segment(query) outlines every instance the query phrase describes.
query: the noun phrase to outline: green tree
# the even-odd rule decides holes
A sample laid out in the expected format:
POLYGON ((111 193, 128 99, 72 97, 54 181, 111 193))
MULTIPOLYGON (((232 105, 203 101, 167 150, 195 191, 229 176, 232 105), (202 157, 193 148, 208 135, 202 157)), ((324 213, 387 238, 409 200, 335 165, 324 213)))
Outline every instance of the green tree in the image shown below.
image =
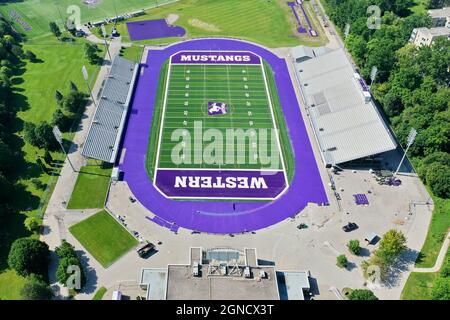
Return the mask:
POLYGON ((438 277, 434 282, 432 290, 432 299, 435 300, 450 300, 450 277, 438 277))
POLYGON ((49 24, 50 30, 54 35, 56 38, 57 36, 58 40, 61 35, 61 31, 58 25, 54 22, 50 22, 49 24))
POLYGON ((348 299, 351 300, 378 300, 378 299, 372 291, 367 289, 355 289, 348 295, 348 299))
POLYGON ((33 233, 39 231, 40 226, 40 222, 34 217, 27 217, 24 222, 26 229, 33 233))
POLYGON ((49 249, 47 244, 35 239, 21 238, 14 241, 11 247, 8 257, 8 265, 17 272, 20 276, 27 276, 31 274, 46 275, 49 259, 49 249))
POLYGON ((70 90, 76 92, 78 91, 78 89, 74 82, 72 81, 70 81, 70 90))
POLYGON ((338 256, 336 262, 337 260, 337 266, 341 268, 345 268, 347 265, 348 261, 345 255, 343 254, 342 254, 338 256))
POLYGON ((359 240, 350 240, 347 246, 349 249, 349 251, 355 255, 359 255, 360 249, 360 244, 359 240))
POLYGON ((434 163, 429 166, 427 171, 426 178, 426 182, 430 187, 433 193, 437 196, 443 198, 450 198, 450 167, 439 163, 434 163))
POLYGON ((85 103, 85 95, 81 92, 75 91, 71 91, 64 99, 62 104, 64 109, 69 112, 77 114, 78 112, 82 111, 82 107, 84 107, 85 103))
POLYGON ((77 257, 74 246, 72 245, 64 239, 61 244, 60 246, 55 249, 55 253, 57 254, 60 259, 65 258, 77 258, 77 257))
POLYGON ((56 90, 55 93, 55 98, 59 106, 60 105, 61 105, 62 102, 64 97, 60 91, 56 90))
POLYGON ((56 278, 58 282, 64 286, 68 286, 68 282, 69 278, 73 275, 73 270, 70 269, 70 267, 77 266, 81 272, 80 276, 81 276, 80 282, 81 287, 79 288, 75 288, 73 289, 78 290, 80 289, 84 286, 85 282, 85 276, 83 270, 83 269, 79 260, 77 257, 64 257, 59 260, 59 262, 56 273, 56 278))
POLYGON ((58 108, 55 111, 53 114, 52 119, 52 124, 56 126, 63 131, 66 131, 68 124, 70 120, 63 112, 62 110, 58 108))
POLYGON ((84 49, 85 55, 85 56, 91 64, 98 64, 100 60, 100 58, 98 55, 99 49, 97 45, 93 43, 85 43, 84 49))
POLYGON ((25 133, 25 140, 35 147, 41 148, 47 150, 55 150, 57 147, 57 142, 53 134, 53 129, 51 125, 46 122, 41 122, 40 124, 36 125, 32 123, 25 123, 24 129, 25 133))
POLYGON ((50 300, 53 296, 52 290, 48 284, 40 277, 34 274, 29 275, 26 280, 26 281, 20 292, 22 299, 27 300, 50 300))
POLYGON ((32 62, 36 61, 37 57, 36 56, 32 51, 28 50, 26 50, 24 54, 24 57, 32 62))
POLYGON ((406 248, 406 238, 402 232, 392 229, 385 233, 382 239, 381 239, 379 248, 376 252, 376 254, 383 262, 387 264, 391 264, 406 248))

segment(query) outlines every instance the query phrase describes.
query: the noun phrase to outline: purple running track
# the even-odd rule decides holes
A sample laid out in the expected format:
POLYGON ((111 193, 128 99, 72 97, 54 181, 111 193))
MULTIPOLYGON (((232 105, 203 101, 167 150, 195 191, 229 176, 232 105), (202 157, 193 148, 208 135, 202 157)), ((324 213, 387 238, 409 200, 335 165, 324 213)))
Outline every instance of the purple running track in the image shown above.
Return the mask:
POLYGON ((124 173, 124 178, 134 195, 148 210, 165 220, 181 227, 202 232, 226 234, 252 231, 268 227, 298 214, 310 203, 326 204, 328 201, 299 107, 286 62, 262 47, 246 42, 227 39, 198 39, 175 44, 162 50, 149 50, 147 61, 139 77, 122 147, 127 150, 120 168, 124 173), (276 200, 271 202, 193 201, 176 201, 165 198, 154 186, 148 177, 146 170, 146 155, 161 67, 174 53, 184 50, 227 50, 250 51, 256 53, 271 65, 278 89, 279 96, 292 145, 295 162, 295 174, 287 191, 276 200))
POLYGON ((186 30, 179 26, 169 26, 164 18, 159 20, 146 20, 130 22, 127 22, 127 27, 130 37, 131 41, 147 40, 161 38, 177 37, 181 37, 186 34, 186 30))

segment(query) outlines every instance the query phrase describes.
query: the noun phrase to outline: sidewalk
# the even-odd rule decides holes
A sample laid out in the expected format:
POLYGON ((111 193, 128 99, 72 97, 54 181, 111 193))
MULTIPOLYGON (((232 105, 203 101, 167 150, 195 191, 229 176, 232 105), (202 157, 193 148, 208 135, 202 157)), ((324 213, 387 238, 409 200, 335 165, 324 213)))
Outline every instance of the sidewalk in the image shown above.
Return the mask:
POLYGON ((438 256, 436 260, 436 262, 434 266, 430 268, 415 268, 411 271, 413 272, 426 273, 433 272, 438 272, 441 268, 445 260, 446 255, 449 247, 450 241, 450 232, 449 232, 442 246, 438 256))

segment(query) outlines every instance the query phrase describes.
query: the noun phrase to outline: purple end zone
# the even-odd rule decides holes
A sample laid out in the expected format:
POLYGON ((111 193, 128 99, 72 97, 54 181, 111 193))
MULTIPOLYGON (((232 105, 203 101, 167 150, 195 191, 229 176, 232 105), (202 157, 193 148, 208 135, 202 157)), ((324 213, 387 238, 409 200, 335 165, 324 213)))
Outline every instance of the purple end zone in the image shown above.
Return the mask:
POLYGON ((304 209, 308 203, 326 204, 328 201, 300 110, 286 62, 262 47, 246 42, 227 39, 197 39, 176 44, 161 50, 153 50, 149 51, 147 60, 139 77, 122 147, 126 149, 120 169, 124 172, 124 178, 136 198, 150 211, 165 220, 187 229, 211 233, 236 233, 264 228, 296 215, 304 209), (146 155, 160 73, 163 63, 176 53, 185 50, 250 51, 260 56, 269 63, 273 71, 294 154, 295 166, 295 173, 289 187, 277 200, 269 202, 179 201, 167 199, 157 190, 148 177, 146 170, 146 155))
POLYGON ((179 26, 172 26, 168 25, 166 19, 160 19, 158 20, 146 20, 130 22, 127 22, 127 27, 130 37, 131 41, 147 40, 161 38, 177 37, 181 37, 186 34, 186 30, 179 26))
POLYGON ((196 198, 223 198, 274 199, 286 188, 286 183, 283 171, 277 171, 273 172, 261 171, 225 170, 227 171, 211 170, 182 170, 158 169, 156 177, 156 184, 161 191, 167 196, 171 198, 189 197, 196 198))
POLYGON ((192 51, 193 52, 183 51, 185 52, 180 52, 171 57, 171 64, 235 64, 244 65, 253 64, 257 65, 261 64, 260 58, 256 55, 250 52, 222 52, 192 51))

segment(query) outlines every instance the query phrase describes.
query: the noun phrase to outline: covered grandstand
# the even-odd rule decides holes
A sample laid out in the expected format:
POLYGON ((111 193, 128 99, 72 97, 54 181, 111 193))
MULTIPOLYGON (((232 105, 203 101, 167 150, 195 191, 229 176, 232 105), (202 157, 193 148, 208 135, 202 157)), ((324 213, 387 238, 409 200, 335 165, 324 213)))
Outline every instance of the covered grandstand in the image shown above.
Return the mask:
POLYGON ((343 49, 333 51, 319 50, 314 50, 314 54, 307 54, 313 50, 294 48, 292 52, 297 76, 305 104, 321 151, 322 159, 326 166, 331 166, 375 155, 396 149, 397 145, 395 140, 373 101, 368 87, 362 78, 354 69, 343 49))
POLYGON ((117 156, 124 127, 133 92, 134 85, 137 77, 138 69, 138 64, 118 56, 114 58, 108 77, 104 84, 95 114, 82 150, 82 155, 88 158, 99 160, 109 163, 114 163, 117 156))

